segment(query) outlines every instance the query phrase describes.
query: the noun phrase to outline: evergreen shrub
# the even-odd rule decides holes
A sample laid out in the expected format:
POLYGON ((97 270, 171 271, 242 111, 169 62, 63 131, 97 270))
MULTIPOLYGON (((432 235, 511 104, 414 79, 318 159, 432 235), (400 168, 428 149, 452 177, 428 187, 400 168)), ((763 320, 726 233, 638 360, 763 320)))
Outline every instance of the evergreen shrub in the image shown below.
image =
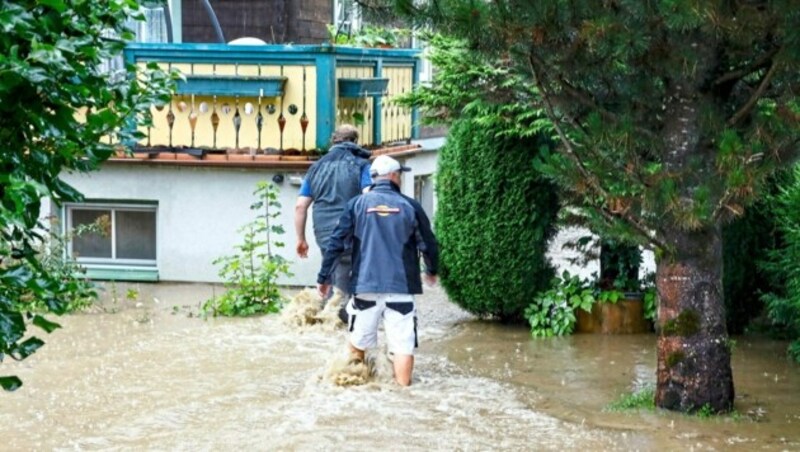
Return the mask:
POLYGON ((441 248, 441 281, 450 299, 468 311, 479 316, 496 318, 504 321, 521 322, 526 308, 538 293, 548 288, 554 272, 546 256, 548 242, 555 232, 555 222, 559 205, 554 187, 542 178, 534 168, 533 161, 543 141, 538 136, 524 137, 495 133, 500 127, 487 116, 482 116, 480 121, 468 116, 452 124, 446 145, 440 150, 437 186, 438 205, 435 220, 436 232, 441 248))
POLYGON ((779 242, 775 249, 768 251, 769 258, 764 264, 764 268, 772 279, 775 290, 762 296, 768 316, 776 333, 781 333, 783 337, 793 340, 789 348, 789 353, 795 360, 800 361, 800 165, 797 165, 787 183, 781 188, 771 204, 779 236, 779 242))
POLYGON ((774 290, 767 274, 759 263, 767 258, 767 253, 776 246, 775 218, 766 201, 760 201, 747 209, 744 216, 724 226, 722 230, 723 244, 723 291, 728 332, 732 334, 742 334, 753 320, 761 314, 764 308, 760 295, 774 290))

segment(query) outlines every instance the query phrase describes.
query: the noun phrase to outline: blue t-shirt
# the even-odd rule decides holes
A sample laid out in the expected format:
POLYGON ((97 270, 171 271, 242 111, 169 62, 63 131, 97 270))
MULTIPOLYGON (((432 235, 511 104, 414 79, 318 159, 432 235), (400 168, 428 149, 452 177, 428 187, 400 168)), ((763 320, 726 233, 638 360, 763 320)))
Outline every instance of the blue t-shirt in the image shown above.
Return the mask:
MULTIPOLYGON (((370 173, 370 165, 364 165, 361 172, 361 189, 368 187, 372 184, 372 179, 370 173)), ((299 196, 312 197, 311 191, 310 184, 307 178, 304 178, 299 191, 299 196)))

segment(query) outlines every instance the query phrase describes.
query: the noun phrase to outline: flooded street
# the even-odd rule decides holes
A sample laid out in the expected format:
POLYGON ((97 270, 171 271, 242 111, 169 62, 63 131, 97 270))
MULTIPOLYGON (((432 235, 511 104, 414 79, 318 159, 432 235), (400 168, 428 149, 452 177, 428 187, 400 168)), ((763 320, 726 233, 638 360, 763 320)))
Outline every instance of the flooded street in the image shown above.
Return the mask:
POLYGON ((382 381, 351 387, 338 387, 324 377, 331 362, 345 354, 346 332, 313 327, 299 329, 286 326, 277 315, 246 319, 197 319, 200 303, 221 289, 208 285, 119 285, 93 312, 56 319, 65 327, 43 338, 48 344, 23 363, 3 362, 2 374, 19 374, 25 385, 17 391, 0 395, 0 450, 234 450, 360 450, 378 448, 402 450, 800 450, 800 368, 784 359, 782 344, 739 338, 734 355, 738 418, 700 419, 668 413, 609 413, 602 410, 621 394, 654 381, 654 336, 577 336, 552 340, 531 340, 526 329, 478 322, 445 300, 441 288, 430 289, 420 300, 420 343, 413 385, 407 389, 382 381), (128 288, 136 288, 135 296, 125 297, 128 288))

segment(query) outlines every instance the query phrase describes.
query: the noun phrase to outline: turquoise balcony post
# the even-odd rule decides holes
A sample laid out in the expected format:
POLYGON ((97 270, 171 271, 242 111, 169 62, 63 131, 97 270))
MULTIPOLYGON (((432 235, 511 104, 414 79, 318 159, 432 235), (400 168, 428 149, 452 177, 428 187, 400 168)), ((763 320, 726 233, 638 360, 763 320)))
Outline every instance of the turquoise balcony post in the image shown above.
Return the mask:
POLYGON ((317 79, 317 114, 316 147, 320 150, 328 147, 335 125, 336 111, 335 107, 336 103, 336 59, 331 46, 321 46, 322 52, 316 55, 317 79))

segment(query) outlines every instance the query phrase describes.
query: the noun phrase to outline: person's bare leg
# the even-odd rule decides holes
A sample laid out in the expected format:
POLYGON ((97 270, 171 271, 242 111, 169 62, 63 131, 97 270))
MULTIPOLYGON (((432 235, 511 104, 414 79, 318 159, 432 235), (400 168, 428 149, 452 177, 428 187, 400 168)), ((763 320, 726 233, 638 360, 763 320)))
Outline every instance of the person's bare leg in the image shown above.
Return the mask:
POLYGON ((395 379, 400 386, 408 386, 411 384, 411 380, 414 362, 414 355, 403 355, 395 354, 393 363, 395 379))
POLYGON ((362 361, 363 362, 365 358, 365 352, 366 351, 355 348, 352 344, 349 345, 351 357, 355 357, 362 361))

